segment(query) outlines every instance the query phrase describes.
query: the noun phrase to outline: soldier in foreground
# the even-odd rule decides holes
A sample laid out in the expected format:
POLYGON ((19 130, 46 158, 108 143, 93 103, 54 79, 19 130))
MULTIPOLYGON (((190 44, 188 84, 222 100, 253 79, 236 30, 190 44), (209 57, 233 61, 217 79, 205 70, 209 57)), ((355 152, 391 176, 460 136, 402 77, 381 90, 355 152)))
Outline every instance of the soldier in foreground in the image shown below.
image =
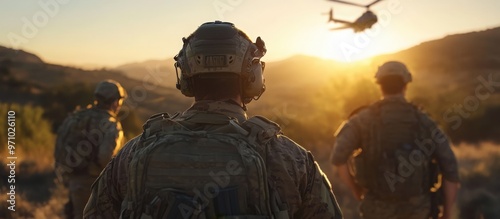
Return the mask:
POLYGON ((184 46, 175 59, 181 73, 177 86, 185 96, 195 97, 195 103, 183 113, 170 116, 165 113, 152 116, 145 124, 143 134, 128 142, 117 156, 108 165, 95 183, 84 213, 85 218, 185 218, 342 218, 341 214, 328 181, 310 153, 282 134, 277 124, 262 117, 247 118, 245 104, 260 97, 265 89, 263 75, 264 63, 259 61, 266 51, 264 43, 260 38, 254 43, 240 30, 230 23, 217 21, 203 24, 184 41, 184 46))
POLYGON ((383 94, 383 99, 367 107, 359 109, 339 128, 336 134, 336 140, 331 157, 332 163, 337 167, 340 178, 354 194, 355 198, 362 201, 360 209, 362 217, 366 219, 420 219, 437 218, 436 205, 431 190, 439 172, 443 175, 442 186, 444 194, 444 211, 441 218, 450 218, 459 183, 457 162, 446 137, 433 121, 416 107, 405 100, 406 84, 412 80, 411 74, 403 63, 392 61, 380 66, 375 76, 383 94), (352 160, 348 161, 352 155, 352 160))
POLYGON ((94 182, 102 170, 111 159, 112 155, 120 148, 123 143, 123 134, 120 122, 117 120, 116 115, 120 108, 126 95, 125 91, 119 83, 111 80, 107 80, 99 83, 94 92, 96 101, 94 105, 84 109, 75 111, 68 117, 64 121, 58 130, 56 144, 54 153, 56 173, 65 185, 69 187, 69 206, 66 206, 70 212, 66 212, 67 216, 73 218, 82 218, 85 205, 90 195, 92 182, 94 182))

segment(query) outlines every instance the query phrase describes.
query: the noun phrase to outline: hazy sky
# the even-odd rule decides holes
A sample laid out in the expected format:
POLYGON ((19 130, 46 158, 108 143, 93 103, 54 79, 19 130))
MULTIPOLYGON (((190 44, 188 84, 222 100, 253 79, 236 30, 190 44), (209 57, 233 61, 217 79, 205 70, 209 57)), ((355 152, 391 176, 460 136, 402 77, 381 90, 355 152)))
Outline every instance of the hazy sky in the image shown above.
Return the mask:
MULTIPOLYGON (((384 0, 371 8, 379 17, 378 26, 370 32, 354 34, 352 30, 332 31, 327 30, 339 24, 327 23, 327 15, 323 14, 333 7, 335 17, 346 20, 354 20, 362 14, 365 9, 322 0, 206 0, 202 1, 186 0, 153 1, 123 0, 118 1, 86 0, 0 0, 0 45, 26 50, 41 56, 45 61, 58 64, 115 66, 129 62, 170 58, 178 52, 182 45, 181 38, 187 36, 205 21, 221 20, 233 22, 253 39, 260 35, 265 42, 269 51, 264 60, 270 61, 282 59, 297 54, 305 54, 345 61, 354 60, 382 53, 393 52, 413 46, 428 40, 437 39, 450 34, 480 30, 500 26, 500 0, 384 0)), ((372 0, 351 0, 365 5, 372 0)))

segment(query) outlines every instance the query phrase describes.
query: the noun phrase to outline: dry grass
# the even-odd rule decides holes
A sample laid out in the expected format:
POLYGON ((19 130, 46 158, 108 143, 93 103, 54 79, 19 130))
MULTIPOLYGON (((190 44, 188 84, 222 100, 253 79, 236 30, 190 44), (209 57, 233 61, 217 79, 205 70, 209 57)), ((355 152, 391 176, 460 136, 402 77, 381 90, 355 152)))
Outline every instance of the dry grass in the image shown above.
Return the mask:
POLYGON ((459 169, 461 178, 466 182, 472 178, 482 177, 490 180, 494 180, 499 177, 496 175, 499 174, 493 170, 500 168, 500 147, 492 143, 484 143, 479 145, 462 144, 458 146, 453 148, 458 160, 459 164, 459 169))
MULTIPOLYGON (((7 200, 7 188, 2 185, 0 188, 0 200, 4 200, 0 206, 0 218, 39 218, 43 219, 48 218, 64 218, 63 213, 64 204, 68 201, 68 191, 62 184, 55 179, 53 172, 53 162, 52 150, 42 149, 27 152, 20 148, 16 150, 17 161, 16 159, 16 211, 14 212, 7 210, 8 204, 5 200, 7 200)), ((6 163, 7 154, 0 154, 0 163, 6 163)), ((7 175, 6 169, 1 169, 0 175, 4 180, 7 175)))
POLYGON ((458 207, 460 210, 461 218, 467 219, 486 218, 500 218, 500 194, 500 178, 498 174, 500 171, 500 146, 490 143, 485 143, 478 145, 471 145, 463 144, 453 148, 456 154, 459 162, 459 167, 461 179, 461 189, 459 193, 458 207))
MULTIPOLYGON (((499 218, 498 203, 500 179, 496 175, 500 169, 500 147, 492 143, 485 143, 480 145, 459 145, 453 148, 459 162, 462 185, 457 206, 462 212, 462 218, 470 219, 481 218, 499 218)), ((19 150, 19 170, 16 176, 20 183, 16 185, 16 213, 7 210, 7 203, 2 201, 0 212, 0 218, 64 218, 63 211, 64 205, 67 201, 68 191, 62 184, 57 181, 52 173, 52 152, 25 153, 19 150)), ((314 151, 316 158, 334 186, 334 191, 346 217, 354 219, 358 218, 358 204, 344 185, 340 183, 335 172, 329 163, 325 152, 314 151)), ((0 199, 7 200, 6 187, 1 187, 0 199)), ((459 218, 459 212, 456 211, 453 218, 459 218)), ((6 175, 5 171, 0 175, 6 175)))
MULTIPOLYGON (((51 197, 45 202, 41 202, 41 203, 29 201, 26 193, 21 194, 16 196, 16 211, 14 212, 7 210, 7 203, 4 201, 2 203, 0 213, 0 218, 28 218, 47 219, 51 219, 64 218, 63 211, 64 205, 68 200, 68 192, 66 188, 60 183, 56 183, 55 187, 50 189, 51 197)), ((8 198, 6 194, 8 190, 4 189, 1 191, 0 198, 1 200, 7 200, 8 198)))

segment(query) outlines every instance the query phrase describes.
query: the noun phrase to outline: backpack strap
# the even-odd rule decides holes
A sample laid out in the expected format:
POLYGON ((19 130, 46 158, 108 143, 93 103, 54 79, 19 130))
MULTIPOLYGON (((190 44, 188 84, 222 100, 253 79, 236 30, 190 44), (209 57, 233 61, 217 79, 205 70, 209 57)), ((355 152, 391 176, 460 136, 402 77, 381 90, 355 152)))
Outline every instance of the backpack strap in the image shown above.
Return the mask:
POLYGON ((165 112, 161 113, 160 113, 152 115, 146 122, 143 126, 143 135, 149 136, 156 131, 160 127, 156 127, 158 126, 158 121, 160 121, 167 118, 171 118, 169 114, 165 112))
POLYGON ((249 131, 248 137, 250 142, 256 142, 261 144, 265 144, 271 140, 274 137, 280 134, 282 134, 280 126, 276 123, 262 116, 255 116, 250 118, 241 124, 242 127, 249 131))
MULTIPOLYGON (((249 131, 247 135, 246 135, 252 144, 261 145, 264 147, 267 147, 269 142, 277 135, 282 134, 280 126, 276 123, 264 117, 260 116, 255 116, 250 118, 241 124, 242 127, 249 131)), ((275 219, 286 219, 290 218, 288 212, 289 208, 285 201, 284 203, 281 198, 276 188, 276 186, 272 180, 267 180, 270 191, 269 193, 270 197, 269 196, 270 207, 275 219)), ((261 156, 266 160, 266 155, 261 156)), ((264 153, 268 150, 264 150, 263 149, 264 153)), ((267 164, 267 161, 264 162, 267 164)))
MULTIPOLYGON (((169 131, 182 130, 189 130, 179 122, 178 113, 171 115, 167 113, 159 113, 150 117, 143 126, 143 132, 133 152, 137 156, 141 156, 141 154, 147 154, 148 150, 154 149, 154 147, 149 147, 152 145, 158 140, 162 133, 168 133, 169 131)), ((133 218, 138 217, 138 215, 133 215, 136 209, 144 207, 136 205, 136 202, 142 202, 145 185, 143 184, 144 180, 144 176, 138 173, 137 169, 147 169, 147 166, 141 166, 148 161, 144 161, 140 163, 129 163, 129 165, 136 165, 135 171, 129 171, 129 184, 126 197, 122 205, 124 211, 120 213, 123 216, 133 218)))

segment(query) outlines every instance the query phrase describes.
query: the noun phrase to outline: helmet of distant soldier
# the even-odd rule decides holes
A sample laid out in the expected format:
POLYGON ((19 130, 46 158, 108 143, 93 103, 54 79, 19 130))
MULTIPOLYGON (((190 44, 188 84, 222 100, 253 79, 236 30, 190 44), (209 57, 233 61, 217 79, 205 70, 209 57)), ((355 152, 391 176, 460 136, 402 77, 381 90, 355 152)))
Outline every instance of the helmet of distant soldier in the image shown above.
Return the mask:
POLYGON ((186 96, 193 97, 194 93, 187 82, 191 77, 203 74, 220 73, 224 73, 237 74, 242 82, 242 99, 244 103, 249 103, 251 100, 259 98, 265 90, 265 81, 263 76, 263 72, 265 64, 261 59, 267 51, 264 43, 259 36, 254 44, 246 34, 231 23, 227 22, 216 21, 214 22, 207 22, 203 24, 187 38, 183 38, 183 46, 179 53, 175 56, 175 65, 177 76, 177 83, 176 87, 186 96), (180 69, 180 76, 177 70, 180 69))
POLYGON ((404 83, 408 83, 412 81, 412 76, 405 64, 401 62, 395 61, 388 61, 379 67, 375 75, 377 82, 380 82, 381 78, 386 77, 384 76, 394 75, 401 76, 403 80, 404 83))
POLYGON ((119 99, 124 98, 128 95, 127 94, 124 88, 117 82, 113 80, 105 80, 100 82, 99 82, 96 87, 94 93, 95 97, 99 100, 106 101, 111 101, 119 99))

